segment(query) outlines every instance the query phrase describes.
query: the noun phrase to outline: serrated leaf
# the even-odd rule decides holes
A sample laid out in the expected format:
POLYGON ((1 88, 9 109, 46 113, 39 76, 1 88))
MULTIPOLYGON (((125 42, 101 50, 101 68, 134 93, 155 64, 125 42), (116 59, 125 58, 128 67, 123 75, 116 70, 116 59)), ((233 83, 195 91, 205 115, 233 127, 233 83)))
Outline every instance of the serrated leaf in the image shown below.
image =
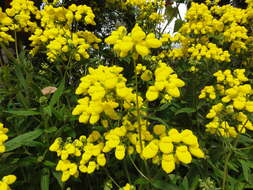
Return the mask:
POLYGON ((36 130, 29 132, 25 133, 14 138, 10 140, 5 143, 6 148, 6 152, 14 150, 28 143, 33 141, 35 139, 39 137, 43 132, 43 130, 41 129, 36 129, 36 130))

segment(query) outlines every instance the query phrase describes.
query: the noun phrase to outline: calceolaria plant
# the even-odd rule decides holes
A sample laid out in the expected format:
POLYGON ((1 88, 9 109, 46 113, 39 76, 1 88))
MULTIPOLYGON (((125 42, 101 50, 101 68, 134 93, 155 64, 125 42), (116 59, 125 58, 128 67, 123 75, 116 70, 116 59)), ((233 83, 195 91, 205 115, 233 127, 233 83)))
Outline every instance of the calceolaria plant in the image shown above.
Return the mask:
MULTIPOLYGON (((109 162, 113 151, 116 159, 121 160, 137 153, 142 160, 149 160, 153 163, 161 166, 166 173, 171 173, 179 163, 188 164, 192 162, 192 156, 199 158, 205 158, 204 154, 199 146, 197 138, 190 129, 185 129, 180 132, 174 128, 167 129, 166 126, 160 124, 152 125, 145 117, 148 113, 142 110, 147 102, 153 100, 149 98, 149 92, 147 92, 147 101, 145 97, 138 97, 133 91, 137 89, 127 87, 127 80, 120 73, 123 69, 117 66, 110 67, 100 66, 96 69, 89 68, 90 73, 81 79, 81 82, 75 93, 85 96, 77 101, 79 103, 73 110, 73 115, 79 115, 79 122, 93 124, 100 122, 103 127, 102 132, 94 130, 87 136, 82 136, 78 139, 64 141, 60 138, 57 138, 49 149, 56 152, 60 159, 57 165, 56 170, 63 172, 62 181, 66 181, 71 176, 78 176, 78 169, 83 173, 92 173, 109 162), (79 162, 75 162, 75 157, 79 157, 79 162)), ((174 87, 178 90, 174 83, 169 80, 160 80, 164 87, 168 86, 165 95, 170 96, 170 100, 174 97, 179 97, 180 93, 173 96, 169 93, 171 89, 173 95, 174 87)), ((162 66, 167 68, 166 63, 158 65, 157 71, 162 66)), ((184 83, 179 79, 175 78, 180 83, 184 83)), ((160 95, 157 91, 156 99, 160 95)), ((166 75, 171 74, 168 71, 166 75)))
POLYGON ((199 96, 200 100, 205 98, 211 100, 216 103, 211 108, 209 112, 205 118, 212 119, 212 121, 205 125, 207 131, 213 134, 217 133, 216 134, 227 137, 236 137, 238 133, 245 133, 246 129, 253 130, 253 126, 252 123, 248 117, 253 111, 253 102, 251 97, 253 92, 251 85, 246 83, 250 80, 245 76, 245 69, 235 69, 234 71, 226 70, 223 72, 219 70, 218 72, 214 73, 214 75, 216 78, 217 84, 213 86, 206 86, 201 92, 199 96))
POLYGON ((0 190, 19 189, 31 190, 38 189, 45 190, 84 189, 102 190, 136 190, 171 189, 186 190, 209 189, 236 190, 253 189, 252 167, 253 96, 252 81, 253 41, 253 0, 227 2, 216 0, 197 1, 141 0, 96 0, 92 1, 70 0, 14 0, 0 2, 0 119, 7 127, 0 123, 0 190), (184 2, 188 9, 184 18, 178 9, 184 2), (176 17, 174 32, 168 32, 170 23, 176 17))

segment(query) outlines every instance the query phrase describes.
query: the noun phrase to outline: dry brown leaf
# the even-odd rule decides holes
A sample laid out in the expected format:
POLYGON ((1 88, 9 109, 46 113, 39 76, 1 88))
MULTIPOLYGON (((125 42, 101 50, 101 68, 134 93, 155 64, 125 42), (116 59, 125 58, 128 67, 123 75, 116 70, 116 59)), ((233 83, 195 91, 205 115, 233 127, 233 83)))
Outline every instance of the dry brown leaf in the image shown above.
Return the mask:
POLYGON ((41 91, 43 95, 46 95, 54 93, 57 89, 57 88, 52 86, 48 86, 48 87, 43 88, 41 91))

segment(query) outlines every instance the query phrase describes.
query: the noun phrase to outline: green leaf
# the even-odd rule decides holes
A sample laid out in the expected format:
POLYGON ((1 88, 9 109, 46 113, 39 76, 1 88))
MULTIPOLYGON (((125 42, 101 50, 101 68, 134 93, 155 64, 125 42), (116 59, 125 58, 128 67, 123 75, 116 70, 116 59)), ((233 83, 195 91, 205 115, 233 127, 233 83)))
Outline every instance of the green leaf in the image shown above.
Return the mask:
POLYGON ((28 87, 27 82, 24 76, 22 71, 21 66, 20 64, 16 64, 15 67, 16 65, 15 69, 15 73, 18 79, 18 80, 24 89, 27 94, 28 91, 28 87))
POLYGON ((200 176, 198 175, 199 176, 195 176, 191 184, 191 186, 189 190, 194 190, 198 188, 198 187, 200 176))
POLYGON ((13 53, 3 44, 5 43, 0 43, 0 45, 3 49, 8 58, 10 58, 10 60, 11 60, 16 63, 17 63, 17 59, 13 56, 13 53))
POLYGON ((240 160, 241 165, 243 170, 243 175, 246 181, 249 181, 250 167, 246 161, 242 160, 240 160))
POLYGON ((42 147, 46 146, 42 143, 37 141, 26 141, 28 142, 24 142, 23 145, 30 147, 42 147))
POLYGON ((177 185, 166 183, 165 181, 159 180, 152 180, 151 185, 156 188, 162 190, 168 189, 169 190, 180 190, 179 187, 175 186, 177 185))
POLYGON ((171 104, 164 104, 162 105, 158 108, 154 111, 160 112, 158 111, 161 111, 166 110, 169 106, 171 104))
POLYGON ((147 184, 150 182, 144 178, 139 177, 141 178, 136 179, 134 183, 135 185, 140 184, 140 185, 143 184, 147 184))
POLYGON ((53 162, 47 160, 43 162, 43 166, 44 165, 48 167, 55 168, 56 164, 53 162))
POLYGON ((175 21, 174 28, 174 32, 176 32, 180 29, 184 22, 182 21, 184 20, 178 19, 175 21))
POLYGON ((44 113, 51 117, 52 115, 52 108, 49 106, 47 106, 43 108, 43 113, 44 113))
POLYGON ((63 93, 65 84, 65 80, 64 77, 60 85, 57 89, 55 93, 53 95, 49 103, 49 105, 51 108, 58 102, 60 98, 63 93))
POLYGON ((58 128, 54 126, 46 129, 45 128, 45 132, 48 133, 53 133, 57 131, 58 129, 58 128))
POLYGON ((181 113, 191 113, 196 112, 196 109, 194 108, 188 107, 184 107, 186 108, 182 108, 175 112, 175 115, 177 115, 181 113))
POLYGON ((27 116, 40 115, 41 113, 37 111, 29 110, 9 110, 4 112, 8 113, 20 116, 27 116))
POLYGON ((43 168, 41 177, 41 181, 40 186, 41 186, 41 190, 49 190, 50 176, 50 172, 48 168, 43 168))
POLYGON ((189 182, 187 177, 185 177, 182 182, 181 186, 182 186, 184 190, 188 190, 189 188, 189 182))
POLYGON ((28 132, 18 136, 10 140, 5 143, 6 149, 6 151, 11 151, 16 149, 24 145, 25 145, 30 142, 33 142, 33 140, 39 137, 43 132, 43 130, 41 129, 35 129, 34 131, 28 132))
POLYGON ((147 116, 149 115, 145 116, 142 116, 145 118, 156 121, 160 122, 160 123, 165 125, 165 126, 169 128, 169 125, 164 121, 160 118, 159 117, 151 116, 147 116))
POLYGON ((56 179, 58 183, 61 188, 61 190, 65 189, 64 188, 64 184, 61 180, 61 173, 59 172, 57 172, 53 170, 52 173, 53 175, 56 179))

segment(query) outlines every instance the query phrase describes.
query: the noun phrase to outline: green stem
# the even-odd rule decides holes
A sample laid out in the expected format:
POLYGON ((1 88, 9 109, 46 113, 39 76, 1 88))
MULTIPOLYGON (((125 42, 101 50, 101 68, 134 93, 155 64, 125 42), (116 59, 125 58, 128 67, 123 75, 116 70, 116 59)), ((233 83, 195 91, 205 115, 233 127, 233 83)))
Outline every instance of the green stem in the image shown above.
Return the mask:
POLYGON ((132 159, 130 155, 129 156, 130 160, 134 167, 140 174, 140 175, 148 181, 151 182, 151 181, 148 177, 144 175, 142 171, 138 168, 132 159))
POLYGON ((238 148, 238 150, 245 150, 252 149, 253 147, 253 145, 250 146, 241 148, 238 148))
MULTIPOLYGON (((140 143, 141 152, 142 154, 143 149, 142 140, 141 125, 140 117, 141 117, 139 104, 138 95, 138 79, 136 69, 136 61, 134 58, 134 67, 135 71, 134 69, 135 75, 135 82, 136 98, 136 103, 137 117, 138 127, 138 131, 140 143)), ((149 169, 147 163, 147 162, 148 161, 144 160, 144 166, 146 171, 148 175, 150 174, 149 169)))
POLYGON ((131 180, 127 167, 126 160, 124 159, 123 163, 124 169, 126 173, 128 180, 129 183, 132 184, 131 180))
POLYGON ((106 169, 108 168, 104 168, 106 172, 107 175, 117 187, 117 188, 121 188, 119 185, 112 177, 109 173, 110 172, 106 169))
POLYGON ((141 153, 143 149, 142 142, 141 126, 140 117, 140 110, 139 106, 138 93, 138 80, 136 70, 136 63, 135 59, 134 59, 135 79, 135 83, 136 99, 136 108, 137 114, 138 130, 139 138, 141 151, 141 153))
MULTIPOLYGON (((232 154, 232 150, 230 149, 228 154, 225 160, 224 169, 223 175, 222 190, 225 190, 226 186, 227 177, 228 175, 228 163, 230 158, 232 154)), ((239 133, 235 140, 233 144, 233 147, 236 147, 238 144, 239 140, 239 136, 241 132, 242 132, 245 127, 245 126, 248 121, 248 119, 247 119, 242 127, 240 131, 238 131, 239 133)))
POLYGON ((16 30, 14 31, 15 41, 15 47, 16 55, 18 62, 19 64, 20 62, 18 50, 18 48, 17 35, 16 30))

